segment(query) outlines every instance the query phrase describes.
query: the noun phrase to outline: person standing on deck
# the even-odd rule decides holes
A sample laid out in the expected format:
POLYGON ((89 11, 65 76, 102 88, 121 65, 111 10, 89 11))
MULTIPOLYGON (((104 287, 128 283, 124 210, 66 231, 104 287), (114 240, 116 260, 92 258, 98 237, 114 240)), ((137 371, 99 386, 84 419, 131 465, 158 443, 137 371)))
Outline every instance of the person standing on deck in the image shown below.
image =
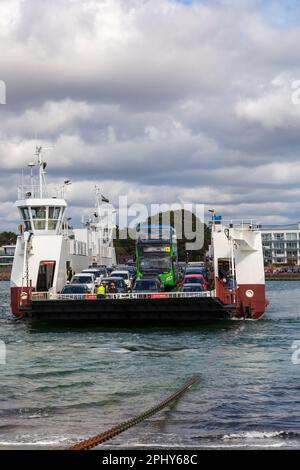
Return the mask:
POLYGON ((105 298, 106 294, 106 286, 105 282, 101 283, 97 288, 97 297, 98 299, 102 299, 105 298))
POLYGON ((111 282, 109 288, 109 293, 115 294, 119 292, 118 291, 116 284, 113 282, 111 282))
POLYGON ((70 282, 72 278, 75 273, 70 265, 67 270, 67 281, 70 282))

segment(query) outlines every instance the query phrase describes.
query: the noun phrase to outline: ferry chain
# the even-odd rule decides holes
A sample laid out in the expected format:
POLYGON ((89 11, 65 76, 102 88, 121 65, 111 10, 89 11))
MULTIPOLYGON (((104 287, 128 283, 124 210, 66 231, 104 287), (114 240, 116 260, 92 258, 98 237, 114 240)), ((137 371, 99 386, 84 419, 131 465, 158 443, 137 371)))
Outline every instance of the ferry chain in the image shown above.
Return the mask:
POLYGON ((146 419, 157 413, 171 403, 179 398, 192 387, 192 386, 199 381, 200 376, 194 376, 170 396, 161 402, 142 413, 120 424, 115 426, 109 430, 82 441, 68 448, 67 450, 88 450, 93 448, 109 440, 125 431, 130 428, 142 422, 146 419))

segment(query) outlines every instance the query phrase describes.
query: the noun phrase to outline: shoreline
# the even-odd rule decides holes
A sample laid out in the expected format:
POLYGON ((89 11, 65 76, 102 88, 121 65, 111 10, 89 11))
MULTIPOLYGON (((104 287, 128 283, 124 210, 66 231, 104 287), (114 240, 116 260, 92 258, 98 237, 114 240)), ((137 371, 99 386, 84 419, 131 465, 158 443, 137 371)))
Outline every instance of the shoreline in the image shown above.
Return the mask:
POLYGON ((268 281, 300 281, 300 273, 294 273, 296 274, 288 273, 270 274, 266 273, 265 276, 265 280, 268 281))

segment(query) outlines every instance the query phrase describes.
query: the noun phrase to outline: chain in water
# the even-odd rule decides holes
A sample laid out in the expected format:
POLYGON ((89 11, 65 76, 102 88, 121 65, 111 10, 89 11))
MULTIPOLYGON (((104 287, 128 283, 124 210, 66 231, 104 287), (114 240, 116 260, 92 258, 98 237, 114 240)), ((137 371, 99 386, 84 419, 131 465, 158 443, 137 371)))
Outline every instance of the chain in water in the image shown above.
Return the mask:
POLYGON ((195 376, 187 382, 176 391, 168 398, 140 414, 114 427, 109 430, 87 439, 80 442, 68 448, 67 450, 87 450, 97 446, 120 434, 126 430, 140 423, 146 419, 150 417, 161 410, 175 400, 179 398, 193 385, 199 381, 199 376, 195 376))

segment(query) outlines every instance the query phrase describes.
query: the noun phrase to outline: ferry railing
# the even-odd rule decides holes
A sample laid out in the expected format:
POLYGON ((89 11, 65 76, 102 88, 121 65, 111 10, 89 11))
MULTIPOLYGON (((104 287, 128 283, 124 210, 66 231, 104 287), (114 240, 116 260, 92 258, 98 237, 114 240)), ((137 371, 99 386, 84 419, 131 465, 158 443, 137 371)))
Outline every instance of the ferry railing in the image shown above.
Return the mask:
MULTIPOLYGON (((113 300, 126 300, 149 299, 164 299, 187 298, 198 298, 213 297, 213 291, 204 291, 202 292, 164 292, 142 293, 107 293, 104 299, 113 300)), ((65 294, 46 292, 32 292, 32 300, 33 302, 49 300, 98 300, 97 294, 65 294)))
POLYGON ((185 298, 209 297, 211 297, 211 291, 204 291, 202 292, 164 292, 142 293, 123 293, 109 294, 111 293, 106 294, 106 298, 111 299, 150 299, 148 298, 155 299, 162 299, 185 298))
MULTIPOLYGON (((240 229, 245 230, 256 230, 261 228, 261 225, 254 219, 227 219, 221 221, 221 225, 224 227, 228 227, 240 229)), ((213 224, 212 220, 211 222, 210 220, 210 224, 213 224)))
POLYGON ((215 280, 216 286, 216 297, 220 299, 223 304, 235 304, 237 300, 237 295, 238 289, 236 288, 230 288, 226 287, 222 281, 217 277, 215 280))
POLYGON ((32 292, 31 295, 31 300, 33 301, 48 300, 50 295, 50 293, 48 292, 32 292))
POLYGON ((55 198, 64 199, 65 195, 65 188, 62 186, 42 188, 42 195, 41 193, 41 189, 39 185, 19 185, 18 188, 18 200, 41 198, 55 198))

